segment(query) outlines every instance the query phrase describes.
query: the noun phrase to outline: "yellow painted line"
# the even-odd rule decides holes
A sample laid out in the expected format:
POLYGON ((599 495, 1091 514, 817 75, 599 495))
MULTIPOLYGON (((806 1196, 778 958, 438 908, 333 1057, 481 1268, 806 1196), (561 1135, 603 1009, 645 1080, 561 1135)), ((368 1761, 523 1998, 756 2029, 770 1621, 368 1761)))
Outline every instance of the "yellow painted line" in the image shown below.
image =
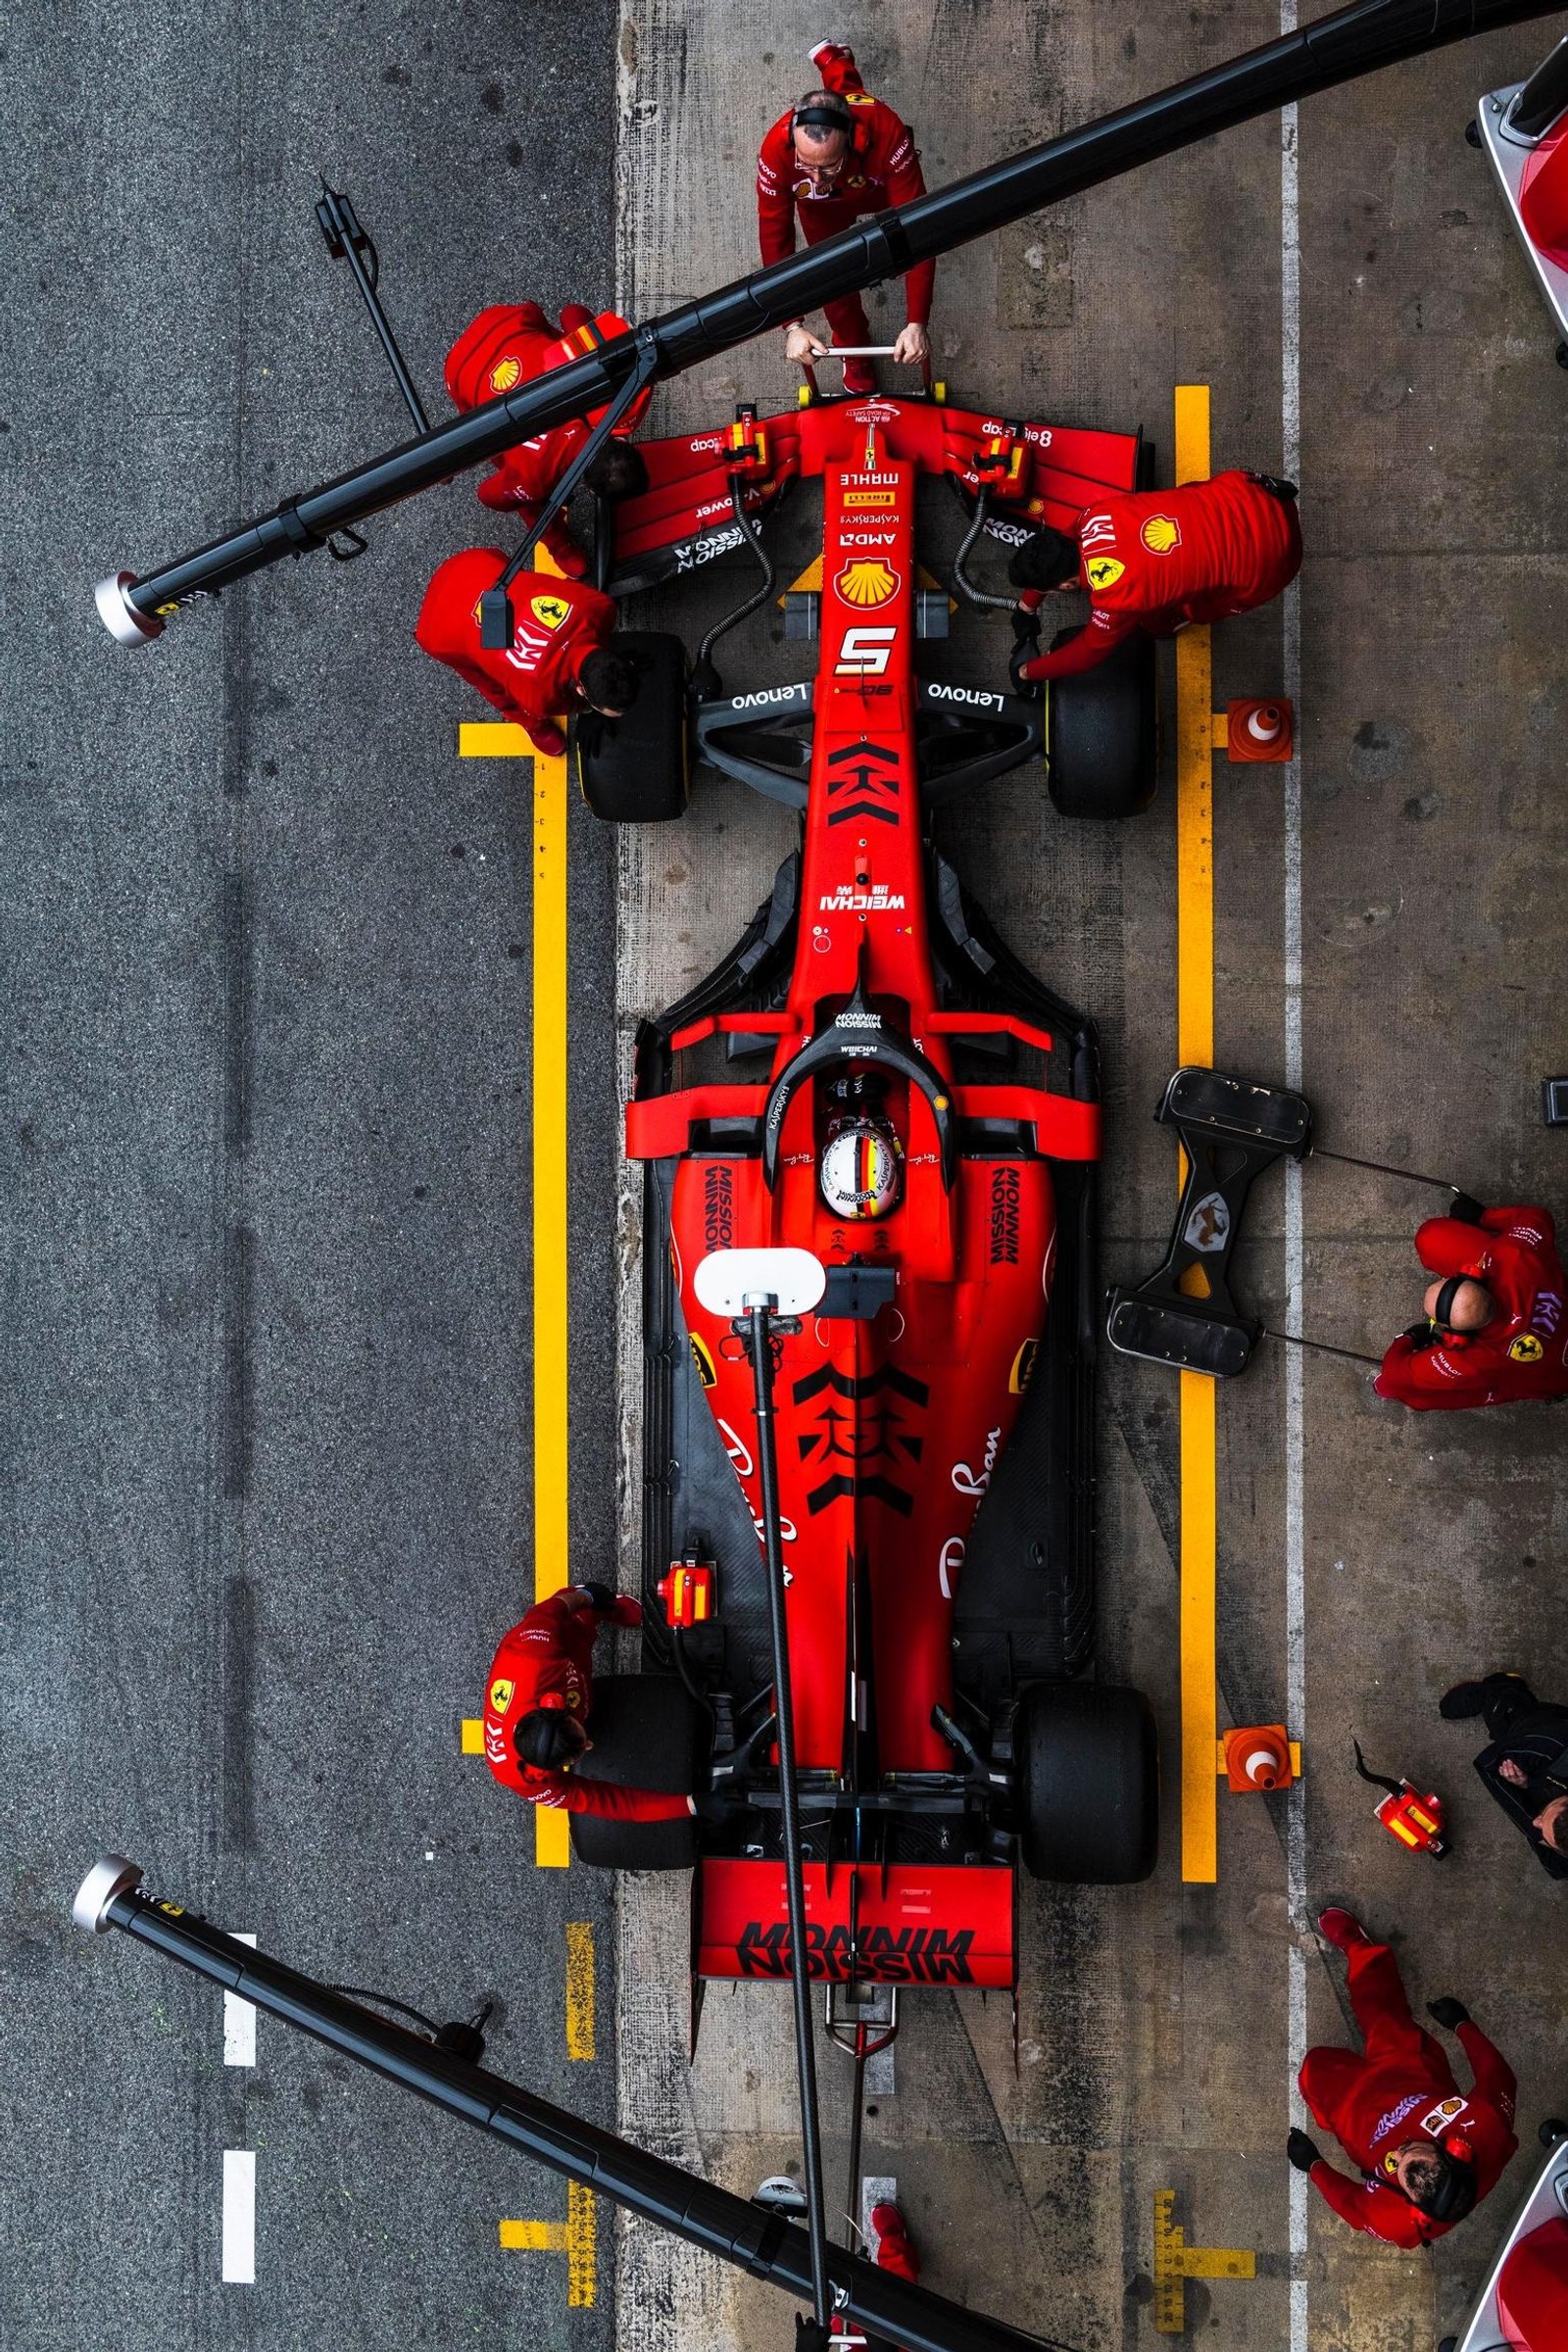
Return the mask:
POLYGON ((567 2183, 567 2217, 564 2223, 503 2219, 498 2224, 499 2246, 505 2251, 565 2253, 567 2260, 567 2308, 592 2308, 596 2299, 597 2274, 597 2232, 595 2200, 591 2190, 574 2182, 567 2183))
POLYGON ((1173 2221, 1174 2189, 1157 2189, 1153 2201, 1153 2242, 1154 2309, 1156 2332, 1179 2336, 1186 2332, 1185 2285, 1186 2279, 1255 2278, 1255 2254, 1250 2250, 1188 2246, 1183 2229, 1173 2221))
MULTIPOLYGON (((533 763, 532 1048, 532 1364, 535 1600, 543 1599, 568 1582, 567 1297, 567 960, 566 916, 567 784, 565 759, 535 757, 533 763)), ((568 1816, 559 1809, 535 1806, 536 1865, 548 1868, 566 1867, 570 1856, 568 1816)))
POLYGON ((565 1928, 565 2039, 568 2060, 593 2060, 596 2055, 595 2029, 596 1966, 593 1931, 589 1922, 567 1922, 565 1928))
POLYGON ((459 752, 461 758, 514 758, 530 756, 533 749, 521 725, 506 721, 472 722, 465 721, 459 725, 459 752))
MULTIPOLYGON (((1182 1718, 1182 1877, 1187 1884, 1213 1884, 1217 1874, 1215 1616, 1217 1518, 1215 1382, 1206 1376, 1185 1371, 1180 1376, 1181 1435, 1180 1641, 1182 1718)), ((1215 736, 1209 629, 1194 625, 1176 638, 1177 712, 1177 1056, 1179 1064, 1210 1066, 1213 1059, 1213 896, 1212 765, 1215 736)), ((1210 470, 1208 386, 1181 385, 1174 392, 1175 477, 1179 484, 1207 478, 1210 470)))
POLYGON ((461 1724, 461 1752, 466 1756, 478 1756, 484 1753, 483 1729, 482 1719, 464 1718, 461 1724))
POLYGON ((1229 722, 1228 711, 1217 710, 1212 713, 1213 741, 1213 750, 1220 752, 1229 752, 1229 722))

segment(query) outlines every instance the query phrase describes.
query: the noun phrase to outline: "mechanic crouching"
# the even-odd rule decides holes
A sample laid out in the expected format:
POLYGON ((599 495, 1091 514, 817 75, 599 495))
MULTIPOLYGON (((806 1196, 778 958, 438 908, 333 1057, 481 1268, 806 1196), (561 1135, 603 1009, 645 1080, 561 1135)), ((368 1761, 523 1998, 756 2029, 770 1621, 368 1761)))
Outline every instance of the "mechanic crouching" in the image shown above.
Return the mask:
POLYGON ((565 1589, 538 1603, 503 1639, 492 1662, 484 1699, 484 1755, 497 1781, 528 1801, 601 1818, 649 1823, 687 1818, 699 1812, 699 1801, 690 1795, 609 1784, 579 1774, 575 1768, 591 1749, 592 1653, 597 1635, 606 1625, 636 1629, 642 1622, 641 1603, 596 1582, 565 1589))
POLYGON ((1303 558, 1295 485, 1270 476, 1235 470, 1166 491, 1111 494, 1082 514, 1071 536, 1047 527, 1013 554, 1008 576, 1023 592, 1015 612, 1014 686, 1063 678, 1096 668, 1137 630, 1165 637, 1192 623, 1206 623, 1267 604, 1296 577, 1303 558), (1092 600, 1089 621, 1066 642, 1048 654, 1031 653, 1043 595, 1086 587, 1092 600))
POLYGON ((1299 2072, 1299 2089, 1318 2126, 1333 2132, 1361 2173, 1354 2181, 1326 2161, 1308 2134, 1293 2129, 1286 2147, 1290 2161, 1351 2228, 1411 2250, 1445 2234, 1490 2191, 1519 2146, 1513 2132, 1516 2081, 1509 2067, 1457 2000, 1446 1996, 1427 2008, 1435 2023, 1456 2032, 1474 2075, 1474 2089, 1461 2093, 1443 2046, 1415 2023, 1394 1955, 1347 1910, 1332 1907, 1318 1918, 1319 1934, 1348 1957, 1349 2001, 1364 2043, 1364 2054, 1326 2045, 1308 2049, 1299 2072))
POLYGON ((1483 1718, 1490 1742, 1474 1760, 1474 1768, 1491 1794, 1526 1838, 1539 1862, 1552 1879, 1568 1879, 1568 1706, 1539 1699, 1522 1674, 1503 1670, 1455 1685, 1439 1701, 1439 1712, 1446 1722, 1483 1718))
POLYGON ((1564 1278, 1550 1213, 1539 1206, 1488 1208, 1460 1196, 1450 1215, 1425 1221, 1415 1234, 1415 1252, 1432 1280, 1423 1297, 1423 1319, 1390 1344, 1374 1386, 1377 1394, 1418 1409, 1453 1409, 1568 1395, 1568 1330, 1564 1314, 1564 1278))
POLYGON ((508 650, 487 650, 480 639, 479 599, 499 579, 508 562, 499 549, 478 547, 450 558, 431 578, 415 629, 420 649, 467 679, 504 717, 521 725, 537 753, 554 758, 565 753, 566 737, 561 719, 574 711, 590 709, 617 718, 631 707, 638 690, 637 666, 610 644, 617 613, 613 600, 581 582, 532 570, 518 573, 509 587, 514 616, 514 642, 508 650))

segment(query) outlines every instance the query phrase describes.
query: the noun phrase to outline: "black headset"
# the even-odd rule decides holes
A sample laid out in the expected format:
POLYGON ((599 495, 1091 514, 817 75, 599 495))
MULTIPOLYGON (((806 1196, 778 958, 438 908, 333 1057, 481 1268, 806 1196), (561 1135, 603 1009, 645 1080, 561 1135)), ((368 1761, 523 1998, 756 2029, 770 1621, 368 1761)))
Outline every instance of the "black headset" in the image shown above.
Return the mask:
POLYGON ((1458 1294, 1464 1284, 1474 1278, 1463 1275, 1453 1275, 1445 1280, 1439 1293, 1430 1318, 1433 1328, 1451 1336, 1450 1320, 1458 1294))
POLYGON ((800 127, 841 131, 853 136, 854 117, 846 100, 831 93, 819 93, 806 100, 791 111, 791 132, 800 127))

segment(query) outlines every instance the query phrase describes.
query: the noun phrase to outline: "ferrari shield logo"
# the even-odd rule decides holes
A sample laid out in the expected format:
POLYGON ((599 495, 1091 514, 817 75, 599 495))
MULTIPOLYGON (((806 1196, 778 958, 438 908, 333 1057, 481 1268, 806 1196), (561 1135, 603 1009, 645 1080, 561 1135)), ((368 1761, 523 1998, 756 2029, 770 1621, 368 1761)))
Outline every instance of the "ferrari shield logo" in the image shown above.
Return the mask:
POLYGON ((506 355, 493 366, 488 374, 488 384, 493 393, 500 394, 510 390, 517 383, 521 374, 521 364, 515 356, 506 355))
POLYGON ((1519 1336, 1510 1343, 1508 1352, 1511 1359, 1520 1363, 1535 1363, 1542 1360, 1544 1352, 1542 1341, 1535 1334, 1527 1333, 1519 1336))
POLYGON ((488 1695, 490 1708, 498 1716, 505 1716, 512 1701, 514 1687, 512 1680, 505 1678, 496 1678, 492 1683, 488 1695))
POLYGON ((888 563, 879 559, 864 559, 848 562, 835 578, 836 593, 848 604, 861 610, 880 607, 895 596, 901 584, 900 577, 888 563))
POLYGON ((1085 565, 1085 573, 1090 589, 1102 590, 1115 584, 1124 574, 1125 566, 1119 560, 1108 557, 1092 558, 1085 565))
POLYGON ((531 598, 529 609, 532 615, 541 625, 550 630, 558 629, 569 615, 570 606, 559 596, 551 594, 542 594, 531 598))
POLYGON ((1143 545, 1152 552, 1162 555, 1170 553, 1181 544, 1181 530, 1175 518, 1162 514, 1149 516, 1142 525, 1140 535, 1143 545))
POLYGON ((1212 1253, 1222 1250, 1230 1237, 1231 1221, 1229 1209, 1221 1194, 1216 1191, 1205 1195, 1196 1203, 1188 1218, 1183 1237, 1187 1246, 1201 1253, 1212 1253))

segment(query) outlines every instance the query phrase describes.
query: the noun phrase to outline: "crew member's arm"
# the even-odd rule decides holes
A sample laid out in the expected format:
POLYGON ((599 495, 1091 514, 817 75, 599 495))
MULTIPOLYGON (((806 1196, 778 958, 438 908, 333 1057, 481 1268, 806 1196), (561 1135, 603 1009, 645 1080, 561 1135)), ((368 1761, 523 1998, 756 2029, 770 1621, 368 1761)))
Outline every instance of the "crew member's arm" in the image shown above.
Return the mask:
POLYGON ((1403 2196, 1375 2182, 1370 2186, 1361 2179, 1351 2180, 1321 2158, 1307 2176, 1333 2210, 1353 2229, 1391 2243, 1412 2249, 1426 2242, 1420 2214, 1403 2196))
POLYGON ((1087 624, 1064 645, 1022 665, 1020 675, 1027 681, 1053 681, 1090 671, 1108 659, 1120 644, 1136 630, 1138 623, 1133 616, 1093 609, 1087 624))
POLYGON ((1511 2131, 1514 2122, 1517 2088, 1516 2077, 1509 2065, 1485 2034, 1467 2019, 1456 2026, 1456 2034, 1471 2067, 1477 2095, 1496 2110, 1511 2131))
POLYGON ((786 260, 796 247, 793 188, 792 135, 788 116, 768 131, 760 150, 757 183, 759 243, 763 266, 786 260))
POLYGON ((1511 1217, 1522 1212, 1483 1210, 1482 1226, 1451 1217, 1433 1218, 1423 1222, 1416 1232, 1414 1246, 1421 1264, 1429 1273, 1446 1279, 1457 1275, 1480 1279, 1479 1270, 1486 1255, 1485 1233, 1500 1230, 1493 1221, 1501 1213, 1511 1217))
MULTIPOLYGON (((890 205, 900 206, 927 193, 918 153, 909 127, 902 124, 885 170, 890 205)), ((934 289, 935 258, 917 263, 904 277, 907 324, 925 326, 929 322, 934 289)))
POLYGON ((634 1822, 659 1822, 692 1818, 695 1808, 689 1795, 612 1785, 579 1773, 531 1772, 520 1791, 530 1801, 575 1814, 634 1822))

